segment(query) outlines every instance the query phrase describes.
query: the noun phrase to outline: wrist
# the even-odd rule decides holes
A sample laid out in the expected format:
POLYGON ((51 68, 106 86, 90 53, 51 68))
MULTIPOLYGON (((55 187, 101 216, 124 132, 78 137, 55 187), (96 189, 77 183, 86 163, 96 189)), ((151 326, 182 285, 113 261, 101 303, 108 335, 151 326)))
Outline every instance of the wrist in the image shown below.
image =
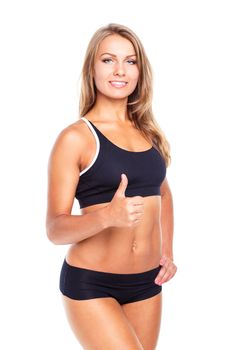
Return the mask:
POLYGON ((108 210, 108 206, 105 206, 99 209, 99 214, 101 219, 102 229, 105 229, 111 226, 110 220, 110 216, 108 210))
POLYGON ((162 258, 164 256, 168 258, 173 261, 174 260, 172 252, 162 252, 162 258))

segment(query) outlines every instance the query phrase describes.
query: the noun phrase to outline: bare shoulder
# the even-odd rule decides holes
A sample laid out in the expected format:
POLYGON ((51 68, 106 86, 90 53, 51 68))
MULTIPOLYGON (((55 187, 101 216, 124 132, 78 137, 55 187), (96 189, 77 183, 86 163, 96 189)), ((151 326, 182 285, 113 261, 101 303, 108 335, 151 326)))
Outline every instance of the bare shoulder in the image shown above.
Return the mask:
POLYGON ((62 130, 60 132, 57 138, 57 140, 65 140, 71 142, 80 142, 84 141, 85 133, 85 122, 81 120, 79 120, 67 126, 62 130))
POLYGON ((79 121, 64 128, 58 135, 52 148, 48 163, 48 197, 47 220, 47 226, 57 215, 66 214, 70 215, 74 199, 76 187, 80 178, 80 170, 82 158, 84 152, 85 138, 84 133, 83 121, 79 121))
POLYGON ((51 153, 51 157, 56 153, 60 154, 60 152, 62 156, 70 156, 70 158, 75 157, 73 158, 78 158, 78 164, 80 161, 80 156, 81 150, 83 150, 87 141, 87 135, 85 130, 84 121, 79 120, 67 126, 59 132, 53 145, 51 153))

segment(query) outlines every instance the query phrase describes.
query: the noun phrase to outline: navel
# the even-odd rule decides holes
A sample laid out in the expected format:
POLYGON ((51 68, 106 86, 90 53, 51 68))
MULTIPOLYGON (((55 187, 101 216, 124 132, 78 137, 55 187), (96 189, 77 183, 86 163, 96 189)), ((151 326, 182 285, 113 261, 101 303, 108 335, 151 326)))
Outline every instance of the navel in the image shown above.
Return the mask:
POLYGON ((133 251, 136 250, 137 246, 135 239, 132 244, 132 249, 133 251))

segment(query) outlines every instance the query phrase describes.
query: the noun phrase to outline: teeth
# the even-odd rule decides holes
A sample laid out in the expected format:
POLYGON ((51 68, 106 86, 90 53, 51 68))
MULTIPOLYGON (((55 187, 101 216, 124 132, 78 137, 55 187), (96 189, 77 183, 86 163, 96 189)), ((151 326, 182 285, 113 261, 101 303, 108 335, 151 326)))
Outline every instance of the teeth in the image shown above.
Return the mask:
POLYGON ((111 81, 111 84, 114 85, 119 86, 123 86, 127 84, 126 82, 121 82, 111 81))

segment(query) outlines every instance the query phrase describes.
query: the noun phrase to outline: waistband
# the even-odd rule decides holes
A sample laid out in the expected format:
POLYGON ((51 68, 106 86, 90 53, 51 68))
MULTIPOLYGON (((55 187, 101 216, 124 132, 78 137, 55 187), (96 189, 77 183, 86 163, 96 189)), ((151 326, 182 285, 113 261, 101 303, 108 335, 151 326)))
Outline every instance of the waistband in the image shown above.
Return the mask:
POLYGON ((151 281, 155 278, 161 267, 161 265, 160 265, 153 269, 138 273, 131 273, 127 274, 127 273, 122 274, 118 273, 106 272, 100 271, 84 268, 73 266, 68 263, 65 258, 64 260, 63 267, 69 270, 74 273, 79 274, 79 278, 99 278, 103 281, 108 281, 109 277, 112 281, 133 282, 137 282, 140 280, 145 282, 147 281, 151 281))

